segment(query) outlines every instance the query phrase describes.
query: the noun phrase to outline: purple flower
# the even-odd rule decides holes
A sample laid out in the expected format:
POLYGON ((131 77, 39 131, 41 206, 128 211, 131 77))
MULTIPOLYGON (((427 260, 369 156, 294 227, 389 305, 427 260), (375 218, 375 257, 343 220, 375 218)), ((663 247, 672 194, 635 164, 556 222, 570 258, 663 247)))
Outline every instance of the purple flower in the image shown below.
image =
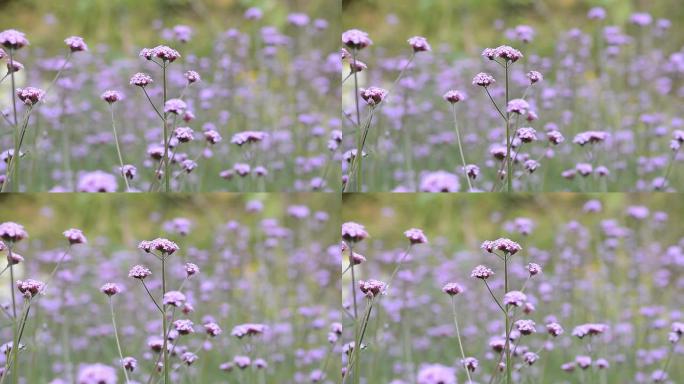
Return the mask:
POLYGON ((546 134, 550 143, 554 145, 557 145, 561 143, 565 140, 564 136, 558 131, 553 130, 551 131, 546 132, 546 134))
POLYGON ((105 283, 100 289, 101 292, 111 297, 112 296, 117 294, 121 292, 122 291, 120 287, 117 284, 113 283, 105 283))
POLYGON ((167 113, 171 113, 179 115, 183 113, 187 107, 186 103, 183 100, 179 99, 169 99, 171 100, 167 100, 164 106, 164 112, 167 113))
POLYGON ((588 323, 577 326, 573 329, 572 334, 580 339, 584 338, 586 336, 592 336, 601 334, 607 331, 609 327, 605 324, 599 323, 588 323))
POLYGON ((243 17, 248 20, 258 20, 262 18, 263 16, 263 11, 260 9, 256 7, 252 7, 248 9, 244 13, 243 17))
POLYGON ((588 12, 587 17, 591 20, 601 20, 605 19, 606 15, 605 9, 601 7, 592 7, 588 12))
POLYGON ((77 187, 77 192, 87 192, 91 193, 104 192, 116 192, 118 188, 117 178, 111 174, 99 170, 91 172, 86 172, 80 175, 77 187))
POLYGON ((563 327, 559 324, 555 322, 551 322, 547 324, 546 323, 546 327, 547 331, 551 336, 556 337, 564 333, 564 331, 563 327))
POLYGON ((529 365, 533 365, 539 358, 539 357, 536 353, 527 351, 529 352, 525 352, 523 356, 523 361, 529 365))
POLYGON ((146 267, 142 265, 134 265, 130 270, 128 274, 129 277, 138 279, 142 280, 151 275, 151 271, 146 267))
POLYGON ((471 273, 471 277, 480 279, 485 280, 494 275, 494 272, 489 268, 483 265, 479 265, 475 267, 471 273))
POLYGON ((573 143, 583 146, 588 143, 591 144, 599 143, 605 141, 608 137, 608 133, 604 131, 586 131, 578 134, 573 138, 573 143))
POLYGON ((198 273, 199 273, 200 269, 199 268, 196 264, 192 263, 186 263, 184 267, 186 273, 186 277, 189 278, 194 275, 198 273))
POLYGON ((148 74, 144 73, 136 73, 131 77, 130 81, 130 85, 136 85, 134 86, 144 87, 154 82, 153 81, 153 80, 148 74))
POLYGON ((178 291, 169 291, 164 294, 162 301, 164 305, 170 305, 175 307, 179 307, 183 305, 186 300, 186 296, 182 292, 178 291))
POLYGON ((452 296, 454 296, 463 292, 464 290, 462 286, 460 284, 456 283, 447 283, 442 289, 443 292, 452 296))
POLYGON ((526 76, 527 76, 530 81, 531 84, 534 84, 543 80, 543 76, 540 72, 536 71, 533 70, 533 71, 528 72, 526 76))
POLYGON ((465 100, 465 97, 463 93, 457 90, 448 90, 443 96, 444 100, 445 100, 453 104, 458 102, 461 101, 465 100))
POLYGON ((527 265, 527 269, 530 275, 530 276, 534 276, 538 274, 542 273, 542 267, 538 264, 534 263, 530 263, 527 265))
POLYGON ((187 335, 191 333, 194 333, 194 324, 191 320, 185 319, 181 319, 173 322, 174 329, 181 335, 187 335))
POLYGON ((367 47, 372 44, 372 40, 369 38, 367 33, 357 29, 351 29, 342 33, 342 43, 346 46, 350 48, 359 50, 367 47))
POLYGON ((78 52, 85 51, 89 50, 87 45, 84 41, 82 37, 74 36, 73 36, 66 38, 64 41, 67 45, 70 48, 71 52, 78 52))
POLYGON ((430 364, 422 366, 417 375, 417 384, 457 384, 456 375, 455 377, 456 370, 453 368, 438 364, 430 364))
POLYGON ((527 296, 523 292, 519 291, 508 291, 504 296, 502 301, 504 305, 510 305, 516 307, 520 307, 524 305, 527 300, 527 296))
POLYGON ((184 73, 184 76, 190 85, 191 84, 200 81, 201 79, 200 75, 195 71, 189 70, 184 73))
POLYGON ((206 333, 211 337, 215 337, 221 334, 222 330, 219 325, 213 322, 208 322, 203 325, 204 328, 206 333))
POLYGON ((107 90, 101 95, 101 99, 109 103, 110 104, 114 103, 123 99, 123 97, 118 91, 112 90, 107 90))
POLYGON ((536 131, 534 128, 530 127, 522 127, 517 130, 516 134, 519 139, 524 143, 529 143, 537 140, 536 131))
POLYGON ((638 13, 633 13, 630 17, 630 22, 635 25, 642 26, 646 26, 650 25, 652 21, 652 17, 649 13, 637 12, 638 13))
POLYGON ((245 369, 251 365, 251 361, 250 357, 241 355, 240 355, 233 357, 233 361, 236 366, 241 369, 245 369))
POLYGON ((16 283, 17 288, 25 297, 30 298, 34 297, 40 293, 42 293, 45 286, 44 282, 32 279, 25 280, 17 280, 16 283))
POLYGON ((431 48, 425 37, 417 36, 416 36, 409 38, 408 41, 407 41, 412 48, 414 52, 418 52, 431 51, 431 48))
POLYGON ((139 243, 138 248, 150 254, 154 249, 160 252, 164 255, 170 255, 179 250, 179 246, 172 241, 164 238, 157 238, 150 241, 142 241, 139 243))
POLYGON ((186 43, 190 41, 192 36, 192 28, 186 25, 177 25, 172 28, 174 29, 173 30, 174 36, 176 40, 182 43, 186 43))
POLYGON ((117 376, 116 369, 112 367, 98 363, 95 364, 85 365, 79 370, 77 384, 117 384, 118 381, 117 376))
POLYGON ((361 241, 365 239, 369 236, 365 229, 363 225, 353 222, 346 222, 342 224, 341 231, 341 236, 345 241, 354 243, 361 241))
POLYGON ((222 139, 220 133, 212 129, 204 130, 203 134, 206 140, 209 144, 215 144, 219 143, 222 139))
POLYGON ((518 50, 506 45, 503 45, 496 48, 486 48, 481 55, 491 60, 495 60, 496 58, 500 58, 506 61, 516 62, 518 60, 523 57, 522 53, 518 50))
POLYGON ((376 297, 380 294, 384 294, 386 287, 386 283, 375 279, 371 279, 366 281, 365 280, 361 280, 358 282, 360 291, 370 298, 376 297))
POLYGON ((28 87, 24 88, 17 88, 16 93, 17 97, 26 105, 31 106, 36 104, 43 99, 45 95, 45 91, 41 89, 33 87, 28 87))
POLYGON ((132 372, 137 368, 137 360, 134 358, 129 356, 123 358, 122 363, 123 366, 127 371, 132 372))
POLYGON ((472 84, 474 85, 486 87, 494 83, 495 81, 494 77, 489 74, 481 72, 481 73, 476 74, 473 79, 472 84))
POLYGON ((575 359, 575 363, 582 369, 586 369, 590 367, 592 363, 592 360, 590 356, 582 355, 577 355, 575 359))
POLYGON ((460 188, 460 184, 457 176, 451 173, 443 171, 425 173, 421 178, 419 191, 426 192, 438 193, 441 192, 457 192, 460 188))
POLYGON ((25 230, 23 226, 14 222, 4 222, 0 224, 0 237, 5 241, 12 243, 20 241, 28 237, 28 234, 25 230))
POLYGON ((29 41, 25 38, 25 34, 19 31, 12 29, 8 29, 0 32, 0 44, 6 48, 16 50, 21 48, 27 45, 29 45, 29 41))
POLYGON ((522 115, 526 114, 529 108, 529 104, 523 99, 513 99, 508 102, 507 107, 507 112, 510 113, 514 113, 522 115))
POLYGON ((245 144, 253 143, 257 143, 265 140, 268 136, 267 132, 260 131, 242 131, 244 132, 239 132, 233 135, 231 139, 231 143, 241 146, 245 144))
POLYGON ((186 143, 192 141, 194 138, 194 131, 189 127, 177 127, 174 131, 174 136, 178 141, 182 143, 186 143))
POLYGON ((72 228, 67 230, 63 232, 63 234, 69 242, 71 245, 78 244, 83 244, 87 243, 87 239, 86 238, 81 230, 72 228))
POLYGON ((162 45, 152 48, 143 48, 140 53, 140 56, 148 60, 151 60, 156 57, 161 59, 165 62, 172 62, 181 57, 181 55, 175 50, 167 46, 162 45))
POLYGON ((529 335, 533 333, 536 333, 536 325, 534 321, 533 320, 521 319, 522 320, 517 320, 514 324, 517 330, 523 335, 529 335))
POLYGON ((428 242, 427 238, 424 234, 422 230, 414 228, 405 231, 404 234, 411 244, 423 244, 428 242))
POLYGON ((388 91, 384 89, 377 87, 371 87, 366 89, 362 88, 359 91, 361 97, 365 102, 371 106, 375 106, 381 103, 387 95, 388 91))
POLYGON ((245 324, 241 324, 234 327, 231 332, 231 335, 240 339, 246 336, 258 336, 263 334, 267 330, 267 326, 263 324, 253 323, 247 323, 245 324))
POLYGON ((501 238, 491 241, 484 241, 480 247, 489 253, 494 253, 494 251, 498 250, 502 251, 506 254, 514 255, 523 248, 517 243, 507 238, 501 238))

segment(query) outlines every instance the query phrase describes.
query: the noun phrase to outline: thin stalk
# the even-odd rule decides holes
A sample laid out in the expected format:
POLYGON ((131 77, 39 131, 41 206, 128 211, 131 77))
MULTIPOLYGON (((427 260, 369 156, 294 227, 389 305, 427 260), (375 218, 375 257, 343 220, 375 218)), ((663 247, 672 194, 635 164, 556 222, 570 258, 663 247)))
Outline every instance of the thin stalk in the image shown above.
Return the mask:
POLYGON ((460 132, 458 122, 456 110, 456 104, 452 102, 452 112, 457 139, 458 147, 463 166, 463 171, 465 175, 469 188, 469 192, 473 191, 472 190, 472 185, 469 177, 466 171, 466 166, 467 164, 465 159, 460 136, 460 132))
MULTIPOLYGON (((170 185, 169 162, 168 155, 169 147, 169 143, 170 139, 168 135, 168 130, 167 113, 164 111, 163 118, 164 150, 164 170, 165 188, 165 192, 170 192, 170 185)), ((165 107, 167 99, 167 82, 166 65, 165 61, 162 67, 163 71, 163 106, 165 107)), ((165 368, 165 374, 166 372, 166 366, 165 368)))
MULTIPOLYGON (((18 125, 17 116, 16 100, 15 89, 16 89, 14 71, 11 71, 10 74, 11 80, 10 99, 12 100, 13 114, 13 124, 16 128, 17 123, 18 125)), ((14 49, 9 47, 8 51, 9 51, 10 60, 9 62, 13 64, 14 63, 13 54, 14 49)), ((16 135, 16 130, 15 133, 16 135)))
POLYGON ((158 309, 161 313, 164 313, 164 311, 159 305, 152 295, 147 286, 144 282, 145 281, 141 279, 141 282, 146 291, 153 302, 158 309))
POLYGON ((9 159, 6 171, 6 178, 1 187, 0 192, 4 192, 9 184, 11 179, 14 184, 12 188, 17 192, 19 191, 18 174, 18 169, 19 165, 21 148, 28 124, 32 106, 29 106, 26 111, 20 128, 16 125, 16 130, 17 135, 15 136, 14 151, 9 159))
POLYGON ((661 184, 660 187, 656 187, 656 189, 662 188, 660 189, 662 189, 666 188, 667 184, 667 180, 669 176, 672 166, 675 160, 679 150, 679 147, 675 152, 674 150, 671 156, 667 167, 661 184))
MULTIPOLYGON (((510 345, 510 319, 508 310, 508 306, 505 312, 506 334, 505 350, 506 354, 506 384, 512 384, 511 356, 510 345)), ((505 254, 504 261, 504 286, 505 292, 508 292, 508 258, 505 254)))
POLYGON ((128 179, 124 173, 124 164, 120 148, 116 127, 114 115, 113 103, 109 103, 110 107, 112 126, 115 144, 119 161, 120 167, 120 173, 123 178, 125 182, 127 192, 130 192, 130 187, 128 181, 128 179))
POLYGON ((468 380, 468 383, 472 383, 469 371, 465 363, 466 358, 463 347, 458 324, 456 306, 455 297, 451 295, 452 304, 452 308, 454 323, 456 331, 457 338, 462 358, 462 365, 464 366, 468 380))
MULTIPOLYGON (((507 153, 506 157, 507 165, 507 192, 510 193, 512 192, 512 170, 511 147, 510 122, 510 114, 507 107, 509 102, 509 76, 508 61, 506 61, 505 68, 505 95, 507 112, 506 113, 506 131, 507 153)), ((510 371, 507 366, 508 375, 510 376, 510 371)), ((510 377, 508 380, 510 384, 510 377)))
POLYGON ((117 327, 115 319, 115 314, 113 304, 112 296, 109 296, 109 303, 111 315, 114 334, 119 355, 120 359, 120 365, 123 370, 126 383, 129 383, 129 379, 126 368, 124 367, 123 360, 123 355, 118 335, 117 327))
MULTIPOLYGON (((166 305, 162 301, 163 310, 162 308, 163 332, 164 336, 163 345, 163 358, 164 384, 170 384, 169 375, 167 341, 168 340, 167 333, 167 328, 166 309, 166 305)), ((165 262, 165 258, 163 256, 161 261, 162 265, 162 297, 165 295, 166 291, 165 262)))

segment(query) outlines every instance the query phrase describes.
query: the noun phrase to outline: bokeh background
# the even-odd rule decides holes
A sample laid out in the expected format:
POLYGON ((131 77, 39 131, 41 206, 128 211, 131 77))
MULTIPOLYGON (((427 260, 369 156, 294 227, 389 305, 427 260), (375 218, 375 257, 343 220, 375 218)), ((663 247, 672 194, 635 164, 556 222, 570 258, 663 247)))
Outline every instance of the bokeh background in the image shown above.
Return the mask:
MULTIPOLYGON (((541 357, 533 367, 524 367, 515 382, 556 383, 652 383, 651 374, 664 366, 670 345, 667 340, 672 322, 683 320, 682 299, 679 293, 684 285, 684 232, 679 224, 684 217, 684 201, 679 194, 590 194, 564 193, 523 194, 377 194, 347 194, 343 195, 342 220, 363 224, 371 237, 354 245, 354 251, 364 255, 367 260, 355 268, 358 280, 376 279, 387 282, 408 244, 404 231, 413 227, 422 229, 430 242, 412 247, 388 293, 377 300, 366 338, 367 347, 362 354, 362 376, 382 382, 412 382, 424 364, 438 364, 459 368, 460 353, 454 330, 450 298, 440 290, 446 282, 458 282, 466 290, 456 297, 458 317, 466 355, 479 359, 479 367, 472 376, 473 382, 487 383, 495 365, 493 352, 487 343, 499 334, 503 317, 480 280, 469 277, 472 270, 478 264, 487 265, 497 273, 488 281, 496 295, 503 295, 503 262, 479 248, 483 241, 507 237, 519 243, 524 249, 511 258, 509 273, 512 290, 519 290, 528 274, 524 266, 529 262, 536 262, 543 266, 543 273, 529 280, 525 292, 535 308, 530 314, 517 313, 516 319, 531 319, 536 322, 537 334, 523 337, 518 351, 535 351, 541 357), (560 370, 562 364, 586 354, 609 361, 610 369, 567 373, 560 370), (607 334, 589 341, 570 336, 574 327, 587 322, 607 323, 611 329, 607 334), (565 328, 565 334, 557 339, 546 338, 544 325, 551 315, 565 328), (584 208, 590 199, 600 202, 601 210, 591 213, 584 208)), ((684 374, 681 362, 684 346, 680 341, 674 348, 669 368, 670 383, 679 383, 684 374)), ((351 303, 349 272, 343 276, 343 306, 351 303)), ((457 369, 459 383, 468 381, 462 369, 457 369)))
MULTIPOLYGON (((654 18, 665 17, 673 21, 684 19, 684 11, 679 0, 661 0, 657 1, 641 0, 425 0, 403 1, 363 0, 343 0, 343 28, 360 28, 368 32, 376 47, 385 47, 391 51, 406 49, 406 38, 414 35, 425 36, 434 48, 446 43, 454 50, 469 54, 481 54, 481 46, 497 46, 501 38, 501 30, 523 24, 532 26, 536 31, 534 45, 540 55, 552 54, 559 33, 586 23, 587 10, 598 5, 609 11, 605 23, 621 25, 626 24, 632 12, 647 11, 653 14, 654 18)), ((681 35, 684 27, 681 23, 672 22, 673 36, 681 35)))
MULTIPOLYGON (((58 378, 54 383, 74 383, 80 368, 85 364, 100 363, 116 367, 117 355, 106 296, 98 290, 105 282, 116 282, 124 291, 113 297, 123 352, 138 359, 138 368, 130 377, 138 382, 146 382, 152 365, 147 340, 162 333, 160 316, 137 280, 126 277, 133 264, 144 264, 152 270, 152 276, 146 280, 153 294, 159 294, 160 264, 155 258, 137 249, 138 242, 159 237, 169 238, 180 246, 180 250, 168 258, 168 290, 177 290, 183 279, 183 264, 189 262, 199 265, 200 273, 184 283, 184 292, 195 311, 184 316, 177 310, 176 319, 189 317, 195 324, 196 334, 182 337, 176 351, 199 349, 199 360, 183 375, 173 378, 176 383, 223 383, 228 382, 295 383, 304 382, 312 372, 319 369, 326 372, 324 383, 333 383, 341 368, 339 356, 341 343, 332 344, 327 342, 330 325, 339 319, 340 298, 337 232, 339 225, 339 197, 326 194, 203 194, 166 196, 162 194, 29 194, 3 194, 0 198, 0 222, 14 221, 24 226, 30 237, 17 244, 15 251, 26 259, 15 269, 15 279, 46 279, 67 244, 61 232, 71 227, 81 229, 89 240, 87 245, 74 245, 57 274, 32 310, 23 342, 28 347, 20 356, 20 370, 27 383, 49 383, 58 378), (262 377, 244 372, 225 373, 219 369, 220 364, 244 354, 264 358, 269 365, 262 377), (241 323, 264 323, 270 328, 267 336, 241 341, 230 335, 232 328, 241 323), (221 326, 224 333, 205 345, 202 323, 210 318, 221 326), (184 225, 173 225, 178 217, 190 220, 189 234, 181 234, 184 225), (254 352, 246 353, 245 342, 255 346, 254 352)), ((0 301, 5 305, 9 300, 9 275, 7 271, 0 278, 0 301)), ((11 338, 11 324, 3 317, 0 327, 3 343, 11 338)), ((119 382, 123 382, 122 371, 117 371, 119 382)))
MULTIPOLYGON (((65 36, 75 35, 82 36, 92 48, 99 43, 109 44, 107 54, 116 55, 128 54, 141 46, 151 46, 150 41, 157 41, 161 30, 180 24, 189 25, 194 29, 193 48, 197 48, 197 55, 210 53, 216 35, 231 27, 244 24, 243 15, 249 7, 257 7, 263 10, 263 24, 285 28, 288 13, 305 12, 313 19, 319 16, 329 20, 331 28, 340 28, 334 23, 339 21, 339 6, 335 6, 336 0, 311 1, 305 0, 90 0, 45 1, 41 0, 0 0, 0 25, 25 32, 32 45, 56 52, 63 51, 62 42, 65 36)), ((330 47, 335 47, 337 42, 329 41, 330 47)))

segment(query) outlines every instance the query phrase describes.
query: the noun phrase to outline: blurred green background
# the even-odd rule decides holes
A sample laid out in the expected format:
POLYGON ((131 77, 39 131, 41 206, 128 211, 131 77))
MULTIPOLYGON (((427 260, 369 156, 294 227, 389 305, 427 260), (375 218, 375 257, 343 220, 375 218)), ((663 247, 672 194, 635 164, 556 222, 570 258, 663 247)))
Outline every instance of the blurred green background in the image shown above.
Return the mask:
POLYGON ((520 24, 531 25, 536 31, 534 44, 536 52, 550 54, 560 32, 587 24, 587 11, 594 6, 604 7, 607 12, 606 24, 624 25, 634 11, 650 12, 655 18, 669 18, 672 22, 671 36, 680 36, 684 30, 679 20, 684 19, 684 10, 681 0, 472 0, 425 0, 403 1, 367 0, 343 0, 343 29, 356 28, 367 31, 376 45, 392 50, 407 49, 406 38, 417 34, 427 37, 434 49, 439 43, 445 43, 457 51, 478 52, 484 46, 495 46, 503 43, 502 32, 494 28, 495 19, 503 20, 507 29, 520 24))
POLYGON ((197 49, 197 53, 210 49, 217 34, 232 28, 244 29, 246 25, 242 15, 249 7, 261 8, 264 16, 256 25, 273 25, 284 30, 287 23, 287 14, 294 12, 308 13, 312 21, 316 18, 326 18, 332 28, 339 24, 339 0, 118 0, 0 0, 0 29, 13 28, 25 32, 32 46, 58 51, 63 49, 63 38, 72 35, 82 35, 92 50, 97 43, 105 43, 111 46, 113 53, 128 52, 141 46, 155 45, 161 41, 159 23, 166 29, 179 24, 191 26, 194 30, 193 38, 190 43, 197 49))

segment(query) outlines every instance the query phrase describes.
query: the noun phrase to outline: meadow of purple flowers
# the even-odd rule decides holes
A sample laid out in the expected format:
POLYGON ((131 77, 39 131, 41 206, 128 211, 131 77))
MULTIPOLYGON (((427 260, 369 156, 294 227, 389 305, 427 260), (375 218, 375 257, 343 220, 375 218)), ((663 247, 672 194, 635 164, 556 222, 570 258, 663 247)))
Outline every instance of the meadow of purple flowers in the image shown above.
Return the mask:
MULTIPOLYGON (((0 61, 4 70, 0 75, 0 128, 4 133, 0 139, 0 180, 3 191, 107 192, 128 191, 326 191, 340 177, 339 162, 333 162, 340 136, 338 77, 341 69, 335 41, 340 10, 328 9, 323 15, 319 5, 302 5, 298 10, 280 2, 259 7, 234 6, 228 13, 242 15, 239 24, 221 26, 198 37, 194 28, 202 28, 203 19, 193 19, 194 25, 167 25, 161 19, 149 21, 147 28, 158 36, 144 41, 134 35, 121 47, 111 47, 87 36, 53 36, 43 47, 32 43, 37 16, 30 23, 17 19, 17 24, 0 27, 0 61)), ((79 31, 82 19, 56 20, 53 14, 49 22, 69 31, 79 31)), ((121 24, 136 13, 132 6, 120 14, 121 24)))
MULTIPOLYGON (((502 191, 678 191, 683 183, 681 165, 684 160, 684 118, 680 107, 684 93, 681 80, 684 70, 683 35, 670 30, 680 21, 668 19, 667 7, 661 7, 658 14, 649 13, 650 2, 625 14, 624 4, 615 1, 614 7, 586 7, 585 17, 567 29, 552 28, 552 23, 563 19, 556 13, 547 14, 529 6, 529 23, 514 24, 505 16, 461 33, 469 37, 465 49, 455 43, 458 38, 411 36, 421 30, 439 32, 452 26, 435 27, 431 17, 398 19, 396 14, 382 15, 369 3, 359 2, 352 12, 343 14, 342 53, 346 68, 343 77, 343 191, 411 192, 502 191), (386 29, 401 31, 405 35, 382 33, 386 29), (372 23, 363 12, 376 12, 372 23), (382 38, 374 42, 374 31, 382 38), (537 27, 546 31, 540 37, 537 27)), ((486 11, 472 2, 456 2, 442 6, 445 14, 471 15, 486 11)))
POLYGON ((612 194, 608 195, 560 194, 494 196, 382 194, 366 195, 346 195, 342 207, 344 339, 344 382, 441 384, 472 383, 681 383, 684 376, 683 356, 684 313, 681 292, 684 285, 684 237, 678 224, 682 219, 682 201, 679 195, 612 194))
POLYGON ((8 259, 0 277, 3 286, 2 297, 0 383, 102 384, 129 383, 335 383, 341 369, 339 251, 334 229, 338 224, 339 200, 330 195, 246 195, 214 194, 168 198, 121 195, 6 196, 0 203, 0 252, 8 259))

